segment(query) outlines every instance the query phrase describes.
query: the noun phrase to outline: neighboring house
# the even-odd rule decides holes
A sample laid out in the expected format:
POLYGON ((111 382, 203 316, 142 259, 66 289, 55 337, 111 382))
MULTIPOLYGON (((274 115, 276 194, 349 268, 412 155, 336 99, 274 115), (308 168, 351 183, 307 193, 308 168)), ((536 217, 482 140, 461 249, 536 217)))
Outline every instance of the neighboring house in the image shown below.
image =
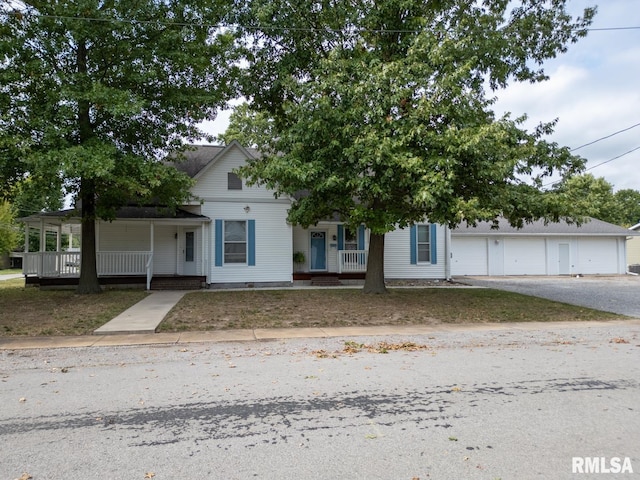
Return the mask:
MULTIPOLYGON (((155 288, 255 286, 289 286, 295 282, 312 282, 326 276, 346 282, 363 280, 367 261, 369 234, 363 226, 352 231, 337 219, 323 221, 307 229, 287 224, 287 215, 291 202, 287 197, 275 198, 273 192, 262 186, 249 186, 233 173, 234 169, 258 157, 258 153, 233 142, 226 146, 200 146, 187 154, 187 160, 175 165, 194 179, 193 201, 171 214, 158 207, 126 207, 119 210, 113 222, 98 221, 96 227, 97 266, 101 284, 135 285, 155 288)), ((388 233, 385 240, 385 274, 387 279, 447 279, 454 275, 485 275, 625 273, 625 231, 596 220, 581 227, 548 225, 516 231, 504 225, 500 231, 492 231, 482 225, 472 229, 461 228, 454 230, 426 222, 388 233)), ((24 253, 23 269, 29 284, 50 285, 78 284, 81 252, 66 250, 60 242, 62 232, 78 235, 80 222, 77 211, 65 210, 23 218, 27 231, 34 229, 40 232, 42 246, 49 231, 58 236, 56 251, 24 253)))
POLYGON ((491 228, 491 223, 483 222, 474 227, 459 227, 452 232, 452 275, 487 275, 491 276, 508 275, 568 275, 623 274, 627 272, 626 241, 630 234, 629 230, 595 219, 591 219, 579 226, 562 222, 545 224, 540 220, 526 225, 521 229, 514 229, 505 220, 501 221, 497 230, 491 228))
POLYGON ((629 228, 630 231, 635 235, 627 240, 627 263, 629 266, 630 270, 636 273, 640 273, 640 223, 639 223, 629 228))

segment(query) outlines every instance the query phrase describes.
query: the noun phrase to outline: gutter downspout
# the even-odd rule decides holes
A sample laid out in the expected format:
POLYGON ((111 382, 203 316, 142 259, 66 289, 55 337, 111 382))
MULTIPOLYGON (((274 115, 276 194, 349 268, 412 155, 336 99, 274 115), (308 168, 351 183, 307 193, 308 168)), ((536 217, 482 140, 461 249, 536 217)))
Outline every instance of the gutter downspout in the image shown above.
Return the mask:
POLYGON ((451 231, 449 227, 445 225, 445 277, 446 281, 451 281, 451 263, 452 259, 451 244, 451 231))

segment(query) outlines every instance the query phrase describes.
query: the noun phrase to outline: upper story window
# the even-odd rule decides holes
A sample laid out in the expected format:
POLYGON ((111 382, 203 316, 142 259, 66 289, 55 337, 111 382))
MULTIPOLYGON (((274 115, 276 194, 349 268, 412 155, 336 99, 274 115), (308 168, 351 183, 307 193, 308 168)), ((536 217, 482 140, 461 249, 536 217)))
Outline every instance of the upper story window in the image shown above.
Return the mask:
POLYGON ((228 190, 242 190, 242 181, 240 177, 236 174, 232 172, 228 172, 228 190))

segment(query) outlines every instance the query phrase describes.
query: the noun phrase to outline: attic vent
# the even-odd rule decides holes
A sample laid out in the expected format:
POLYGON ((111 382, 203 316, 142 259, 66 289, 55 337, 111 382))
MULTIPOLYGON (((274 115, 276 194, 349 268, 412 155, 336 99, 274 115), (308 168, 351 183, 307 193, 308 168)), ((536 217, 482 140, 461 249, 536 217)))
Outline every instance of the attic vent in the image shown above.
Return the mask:
POLYGON ((228 190, 242 190, 242 180, 234 173, 229 171, 228 176, 228 190))

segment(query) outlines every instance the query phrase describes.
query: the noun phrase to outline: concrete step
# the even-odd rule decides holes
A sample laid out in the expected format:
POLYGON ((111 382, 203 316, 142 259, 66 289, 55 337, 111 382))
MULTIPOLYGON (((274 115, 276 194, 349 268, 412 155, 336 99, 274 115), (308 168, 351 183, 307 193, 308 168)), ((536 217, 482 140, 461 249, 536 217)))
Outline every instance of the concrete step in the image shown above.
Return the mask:
POLYGON ((316 276, 311 278, 311 286, 316 286, 320 287, 325 286, 341 286, 342 284, 339 279, 335 276, 319 276, 321 277, 316 276))
POLYGON ((198 290, 202 288, 203 284, 203 279, 200 277, 153 277, 151 284, 151 290, 198 290))

